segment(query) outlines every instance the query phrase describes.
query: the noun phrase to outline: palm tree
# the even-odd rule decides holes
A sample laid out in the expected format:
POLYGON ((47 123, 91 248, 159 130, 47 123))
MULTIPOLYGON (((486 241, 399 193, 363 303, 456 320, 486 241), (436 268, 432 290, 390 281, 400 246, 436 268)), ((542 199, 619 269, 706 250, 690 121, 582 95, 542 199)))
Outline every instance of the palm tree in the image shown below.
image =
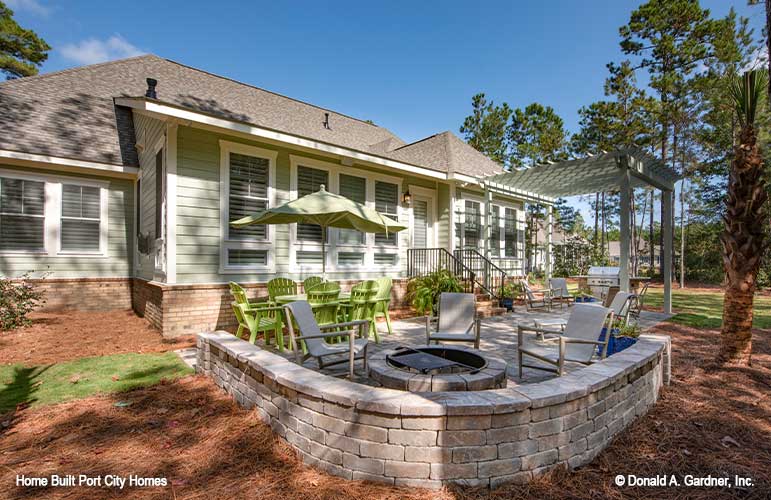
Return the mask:
POLYGON ((753 70, 747 72, 733 83, 732 94, 741 128, 730 168, 728 189, 724 219, 724 230, 720 237, 723 248, 723 259, 727 284, 724 301, 719 360, 723 362, 751 365, 753 303, 757 275, 761 258, 766 247, 763 225, 767 223, 764 205, 768 197, 763 178, 763 160, 757 142, 757 131, 755 127, 755 120, 765 89, 767 74, 762 70, 753 70))

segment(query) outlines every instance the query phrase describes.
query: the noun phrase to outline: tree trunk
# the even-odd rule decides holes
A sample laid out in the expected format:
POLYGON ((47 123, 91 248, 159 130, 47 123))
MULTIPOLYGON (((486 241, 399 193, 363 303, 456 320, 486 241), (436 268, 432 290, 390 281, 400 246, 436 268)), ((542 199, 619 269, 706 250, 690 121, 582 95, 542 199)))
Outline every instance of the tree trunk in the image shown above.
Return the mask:
POLYGON ((723 231, 720 237, 723 248, 723 259, 727 282, 724 302, 720 352, 718 358, 721 362, 751 365, 753 304, 756 283, 756 278, 765 247, 764 223, 767 219, 764 205, 768 197, 763 178, 763 160, 757 145, 757 137, 753 125, 744 125, 741 130, 738 144, 734 148, 734 157, 731 163, 723 231))

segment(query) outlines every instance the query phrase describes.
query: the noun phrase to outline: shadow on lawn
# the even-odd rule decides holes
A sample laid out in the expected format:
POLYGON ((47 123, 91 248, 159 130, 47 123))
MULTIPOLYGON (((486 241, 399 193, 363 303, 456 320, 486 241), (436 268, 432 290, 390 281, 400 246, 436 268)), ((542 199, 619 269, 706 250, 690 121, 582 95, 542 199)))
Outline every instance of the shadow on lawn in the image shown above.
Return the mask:
POLYGON ((35 401, 34 394, 38 389, 41 382, 37 381, 43 373, 49 369, 52 365, 47 366, 29 367, 15 366, 12 380, 4 380, 0 381, 4 386, 0 393, 0 426, 0 434, 4 433, 7 429, 11 428, 18 410, 25 408, 35 401))

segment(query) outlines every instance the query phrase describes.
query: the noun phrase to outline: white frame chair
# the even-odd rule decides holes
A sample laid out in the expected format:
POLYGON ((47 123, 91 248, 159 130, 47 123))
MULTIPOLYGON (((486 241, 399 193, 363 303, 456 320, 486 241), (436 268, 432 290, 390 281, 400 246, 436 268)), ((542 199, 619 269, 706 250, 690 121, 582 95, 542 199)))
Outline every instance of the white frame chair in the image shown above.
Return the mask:
POLYGON ((597 346, 601 346, 600 360, 607 356, 607 345, 613 322, 614 315, 612 310, 601 306, 577 304, 573 310, 563 332, 556 331, 522 325, 518 325, 518 363, 519 377, 522 378, 523 367, 531 368, 555 373, 559 376, 563 376, 565 360, 585 364, 591 364, 595 355, 597 346), (532 332, 537 335, 554 334, 560 335, 546 340, 558 342, 558 348, 556 352, 547 346, 525 346, 525 332, 532 332), (556 368, 524 364, 523 359, 524 354, 556 368), (599 340, 603 326, 607 328, 604 340, 599 340))
POLYGON ((565 302, 569 307, 575 304, 575 297, 568 291, 566 278, 549 278, 549 288, 555 292, 552 297, 552 301, 559 301, 560 303, 565 302))
POLYGON ((295 353, 296 362, 301 365, 310 357, 316 358, 320 369, 337 364, 349 362, 349 378, 354 379, 354 364, 356 359, 362 359, 365 372, 367 367, 368 330, 369 320, 357 320, 346 322, 319 326, 315 318, 310 304, 306 301, 297 301, 284 305, 287 316, 287 324, 290 340, 290 345, 295 353), (323 358, 327 356, 344 354, 349 353, 348 359, 337 360, 325 364, 323 358), (348 337, 348 343, 330 344, 324 340, 348 337), (297 341, 303 342, 308 350, 305 354, 297 341), (294 328, 295 322, 302 336, 296 336, 294 328), (358 327, 359 338, 355 338, 355 331, 353 327, 358 327))
MULTIPOLYGON (((546 307, 551 312, 553 301, 552 299, 554 290, 550 289, 537 290, 533 290, 525 278, 520 281, 525 296, 526 308, 527 311, 535 310, 533 309, 546 307), (536 296, 539 294, 542 295, 540 299, 536 296)), ((560 306, 562 309, 562 304, 560 301, 560 306)))
POLYGON ((426 344, 430 345, 432 340, 436 343, 443 342, 464 342, 473 343, 475 349, 479 349, 481 322, 476 313, 475 298, 474 294, 466 293, 451 293, 445 292, 440 295, 439 313, 436 331, 431 332, 431 321, 438 318, 426 316, 426 344))

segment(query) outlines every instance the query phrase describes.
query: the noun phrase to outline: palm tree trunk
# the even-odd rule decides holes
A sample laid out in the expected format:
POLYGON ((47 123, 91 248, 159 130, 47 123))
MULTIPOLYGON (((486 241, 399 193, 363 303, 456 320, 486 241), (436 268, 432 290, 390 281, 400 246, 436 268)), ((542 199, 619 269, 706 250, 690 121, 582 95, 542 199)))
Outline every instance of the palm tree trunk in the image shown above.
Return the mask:
POLYGON ((742 126, 738 143, 734 148, 734 157, 731 163, 724 221, 724 230, 720 237, 723 248, 723 259, 726 276, 726 290, 724 302, 720 352, 718 358, 721 362, 751 365, 753 304, 754 294, 757 286, 756 278, 763 253, 766 247, 764 239, 764 223, 767 219, 764 205, 768 197, 763 178, 763 159, 758 148, 756 133, 751 123, 742 126))

